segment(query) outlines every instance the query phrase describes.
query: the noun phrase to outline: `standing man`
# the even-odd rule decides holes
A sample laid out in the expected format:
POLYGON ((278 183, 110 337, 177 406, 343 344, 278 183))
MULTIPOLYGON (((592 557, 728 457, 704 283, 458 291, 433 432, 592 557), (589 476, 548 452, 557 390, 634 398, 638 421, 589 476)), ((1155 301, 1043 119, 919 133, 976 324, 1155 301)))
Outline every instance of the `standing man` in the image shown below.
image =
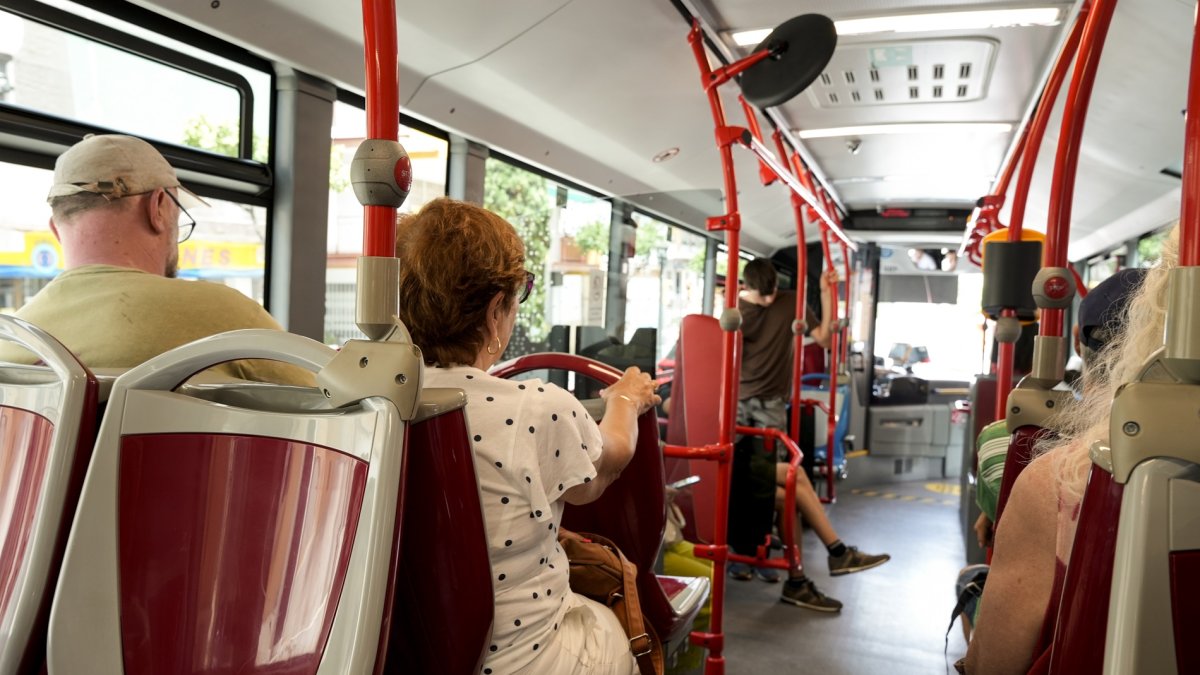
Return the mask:
MULTIPOLYGON (((740 294, 739 309, 742 315, 743 355, 738 404, 738 424, 748 426, 769 427, 787 431, 786 408, 792 369, 793 331, 795 292, 778 290, 776 269, 768 260, 759 258, 748 263, 743 272, 745 288, 740 294)), ((829 520, 806 474, 801 471, 796 473, 795 498, 797 509, 827 547, 830 573, 835 576, 873 568, 891 559, 887 554, 873 555, 862 553, 841 541, 829 520)), ((801 569, 790 570, 780 601, 819 611, 838 612, 843 603, 823 594, 801 569)), ((836 292, 837 271, 830 269, 820 277, 822 316, 818 325, 810 309, 806 322, 812 328, 809 336, 819 345, 828 349, 832 336, 831 294, 836 292)), ((783 509, 787 464, 781 462, 775 466, 776 511, 783 509)), ((750 579, 749 570, 731 564, 729 573, 737 579, 750 579)), ((795 518, 795 540, 798 547, 802 539, 800 518, 795 518)), ((771 580, 764 570, 759 570, 759 575, 771 580)))
MULTIPOLYGON (((248 328, 282 329, 259 304, 233 289, 218 284, 176 279, 180 244, 190 236, 196 223, 183 207, 204 204, 181 185, 174 170, 154 147, 139 138, 121 135, 89 135, 58 157, 48 198, 52 213, 49 226, 63 247, 66 269, 15 314, 53 335, 90 368, 131 368, 175 347, 222 332, 248 328)), ((312 374, 293 366, 267 361, 238 361, 217 367, 222 373, 242 379, 312 385, 312 374)), ((33 362, 32 355, 11 345, 0 345, 0 361, 33 362)))

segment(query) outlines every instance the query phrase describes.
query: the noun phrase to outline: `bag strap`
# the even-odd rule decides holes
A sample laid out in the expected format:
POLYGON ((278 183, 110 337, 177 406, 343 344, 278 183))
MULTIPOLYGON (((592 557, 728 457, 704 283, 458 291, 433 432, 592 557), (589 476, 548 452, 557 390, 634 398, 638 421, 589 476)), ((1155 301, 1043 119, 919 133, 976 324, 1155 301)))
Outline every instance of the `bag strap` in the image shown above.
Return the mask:
POLYGON ((622 566, 622 579, 624 603, 622 603, 622 610, 625 616, 630 648, 638 662, 641 675, 661 675, 664 671, 664 660, 661 643, 652 626, 646 623, 642 612, 636 584, 637 570, 635 565, 629 561, 615 545, 611 548, 616 552, 622 566))

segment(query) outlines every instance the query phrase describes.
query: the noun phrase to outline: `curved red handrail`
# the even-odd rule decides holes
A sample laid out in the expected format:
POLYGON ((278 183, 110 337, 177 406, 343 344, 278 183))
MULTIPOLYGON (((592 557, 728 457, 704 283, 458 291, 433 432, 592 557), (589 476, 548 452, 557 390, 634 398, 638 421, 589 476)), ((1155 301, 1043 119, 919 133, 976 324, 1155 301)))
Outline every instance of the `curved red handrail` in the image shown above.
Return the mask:
MULTIPOLYGON (((1087 110, 1105 40, 1115 7, 1115 1, 1095 0, 1085 21, 1076 63, 1067 97, 1052 181, 1047 233, 1046 266, 1066 267, 1075 179, 1087 110)), ((1041 318, 1041 336, 1062 337, 1064 313, 1062 309, 1045 309, 1041 318)))
POLYGON ((1066 76, 1067 71, 1078 50, 1085 22, 1089 9, 1086 3, 1076 15, 1071 30, 1065 43, 1056 60, 1038 105, 1027 135, 1027 142, 1013 197, 1008 236, 1008 241, 1020 241, 1026 207, 1036 161, 1056 100, 1066 76))
MULTIPOLYGON (((1072 27, 1054 64, 1030 124, 1022 141, 1023 149, 1020 160, 1020 170, 1014 190, 1007 240, 1011 242, 1020 241, 1031 182, 1036 162, 1055 103, 1069 68, 1079 50, 1080 43, 1089 9, 1086 3, 1076 15, 1072 27)), ((996 419, 1006 418, 1007 398, 1013 387, 1014 343, 997 343, 996 373, 997 377, 996 419)), ((1016 318, 1015 310, 1005 309, 1000 313, 1002 318, 1016 318)), ((1012 174, 1006 171, 1006 177, 1012 174)))

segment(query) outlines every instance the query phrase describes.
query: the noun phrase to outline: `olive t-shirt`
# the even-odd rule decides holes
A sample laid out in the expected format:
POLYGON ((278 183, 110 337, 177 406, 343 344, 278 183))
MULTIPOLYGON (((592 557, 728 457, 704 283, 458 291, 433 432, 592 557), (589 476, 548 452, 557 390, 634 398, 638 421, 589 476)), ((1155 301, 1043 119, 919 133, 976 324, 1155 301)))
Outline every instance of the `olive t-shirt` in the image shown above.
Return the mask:
MULTIPOLYGON (((52 334, 90 368, 131 368, 174 348, 221 332, 251 328, 282 330, 278 323, 257 303, 233 289, 216 283, 168 278, 133 269, 106 265, 85 265, 59 274, 15 315, 52 334)), ((228 376, 249 380, 313 386, 313 374, 294 366, 271 361, 256 360, 226 363, 213 369, 228 376)), ((37 357, 9 343, 0 345, 0 362, 33 363, 37 357)))
MULTIPOLYGON (((739 399, 788 397, 791 376, 793 344, 792 323, 795 318, 795 293, 791 291, 779 291, 773 303, 765 307, 739 299, 739 309, 742 314, 743 352, 739 392, 739 399)), ((806 314, 806 322, 810 330, 818 322, 809 308, 806 314)))

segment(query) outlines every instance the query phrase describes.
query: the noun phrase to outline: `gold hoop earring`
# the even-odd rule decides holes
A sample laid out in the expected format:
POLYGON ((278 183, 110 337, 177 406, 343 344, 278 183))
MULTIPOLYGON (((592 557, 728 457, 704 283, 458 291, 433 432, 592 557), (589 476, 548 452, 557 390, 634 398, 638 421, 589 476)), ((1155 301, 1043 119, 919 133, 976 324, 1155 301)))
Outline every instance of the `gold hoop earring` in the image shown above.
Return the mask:
POLYGON ((494 351, 490 343, 487 347, 487 353, 491 355, 498 354, 501 350, 501 343, 498 336, 494 336, 495 346, 494 351))

